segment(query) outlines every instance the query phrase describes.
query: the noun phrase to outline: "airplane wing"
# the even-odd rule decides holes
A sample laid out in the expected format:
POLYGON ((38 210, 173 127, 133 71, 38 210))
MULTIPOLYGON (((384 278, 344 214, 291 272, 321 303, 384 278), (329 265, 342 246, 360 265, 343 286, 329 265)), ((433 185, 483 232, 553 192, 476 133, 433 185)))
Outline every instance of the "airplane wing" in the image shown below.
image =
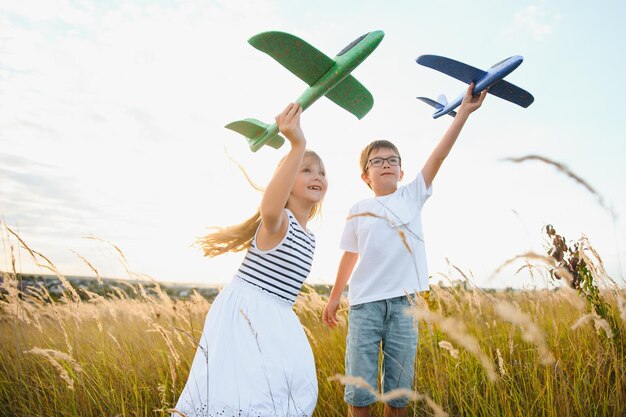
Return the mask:
POLYGON ((306 42, 297 37, 287 33, 274 31, 260 33, 247 41, 257 49, 269 55, 283 66, 309 85, 312 85, 324 75, 334 64, 334 60, 329 57, 306 42))
POLYGON ((477 68, 468 65, 452 59, 435 55, 423 55, 417 58, 416 62, 421 65, 434 69, 459 80, 468 84, 479 79, 486 74, 486 72, 477 68))
POLYGON ((528 92, 504 80, 501 80, 489 88, 488 93, 518 105, 522 107, 527 108, 534 101, 534 97, 528 92))
MULTIPOLYGON (((266 53, 310 86, 314 84, 334 65, 335 61, 300 38, 284 32, 271 31, 262 33, 250 38, 248 42, 254 47, 261 51, 266 53)), ((360 119, 373 107, 373 97, 365 87, 349 74, 344 80, 327 93, 326 97, 341 107, 353 114, 360 119)))
MULTIPOLYGON (((437 111, 436 113, 446 105, 442 102, 433 100, 429 98, 425 97, 416 97, 416 98, 429 105, 435 108, 437 111)), ((451 110, 447 113, 447 114, 451 116, 452 117, 456 117, 457 113, 455 111, 451 110)))
POLYGON ((373 97, 369 91, 355 78, 351 75, 348 76, 325 95, 325 96, 338 105, 354 115, 359 119, 361 119, 370 111, 373 106, 373 97))
POLYGON ((269 125, 255 119, 250 118, 237 121, 228 124, 225 127, 243 135, 247 138, 253 152, 256 152, 263 144, 267 144, 267 145, 277 149, 281 147, 285 141, 283 137, 278 134, 276 134, 268 138, 264 138, 264 135, 268 132, 269 125), (259 144, 258 142, 260 139, 264 139, 263 143, 259 144))

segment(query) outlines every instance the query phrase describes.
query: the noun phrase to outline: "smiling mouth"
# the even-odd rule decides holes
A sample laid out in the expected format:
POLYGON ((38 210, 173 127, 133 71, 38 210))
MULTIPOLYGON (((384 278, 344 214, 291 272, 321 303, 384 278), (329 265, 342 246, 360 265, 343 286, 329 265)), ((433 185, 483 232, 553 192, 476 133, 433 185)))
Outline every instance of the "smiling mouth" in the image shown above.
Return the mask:
POLYGON ((313 190, 320 191, 321 191, 321 187, 319 186, 310 186, 306 188, 313 190))

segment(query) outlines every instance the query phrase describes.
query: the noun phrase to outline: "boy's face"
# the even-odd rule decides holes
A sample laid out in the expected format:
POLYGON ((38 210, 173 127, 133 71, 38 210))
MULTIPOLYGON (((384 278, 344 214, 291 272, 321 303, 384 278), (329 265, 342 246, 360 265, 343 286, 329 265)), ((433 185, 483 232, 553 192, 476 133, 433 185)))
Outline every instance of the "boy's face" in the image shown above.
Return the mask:
POLYGON ((390 164, 389 160, 384 160, 381 166, 373 166, 371 160, 379 158, 390 158, 399 157, 394 150, 387 148, 380 148, 372 151, 368 158, 368 163, 366 168, 366 172, 361 174, 362 179, 374 192, 376 196, 381 196, 391 194, 397 190, 398 182, 403 178, 403 172, 399 163, 395 166, 390 164))

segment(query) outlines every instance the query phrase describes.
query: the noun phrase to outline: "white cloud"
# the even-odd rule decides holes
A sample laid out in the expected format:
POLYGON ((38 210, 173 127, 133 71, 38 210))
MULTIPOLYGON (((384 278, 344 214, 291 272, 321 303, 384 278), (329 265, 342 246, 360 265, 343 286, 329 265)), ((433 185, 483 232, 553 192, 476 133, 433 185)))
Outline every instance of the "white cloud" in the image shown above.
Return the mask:
POLYGON ((534 40, 539 41, 552 34, 560 21, 560 14, 550 15, 546 12, 544 4, 540 3, 539 5, 530 5, 515 13, 513 20, 503 31, 503 36, 511 36, 518 33, 522 33, 530 35, 534 40))
POLYGON ((0 8, 0 13, 19 17, 30 25, 54 21, 62 22, 68 25, 87 26, 94 23, 93 8, 92 3, 85 1, 49 0, 44 1, 32 0, 9 0, 4 2, 0 8))

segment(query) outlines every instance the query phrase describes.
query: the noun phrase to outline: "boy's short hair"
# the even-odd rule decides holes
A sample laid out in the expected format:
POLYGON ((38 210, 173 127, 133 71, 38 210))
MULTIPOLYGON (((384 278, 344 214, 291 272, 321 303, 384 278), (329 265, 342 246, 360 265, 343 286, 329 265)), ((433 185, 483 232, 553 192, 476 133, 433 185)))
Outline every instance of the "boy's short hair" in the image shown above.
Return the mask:
POLYGON ((367 170, 367 166, 369 159, 370 154, 374 151, 380 149, 390 149, 394 151, 400 158, 400 154, 397 148, 392 142, 385 140, 375 140, 366 146, 361 152, 360 159, 360 163, 361 171, 364 175, 367 170))

